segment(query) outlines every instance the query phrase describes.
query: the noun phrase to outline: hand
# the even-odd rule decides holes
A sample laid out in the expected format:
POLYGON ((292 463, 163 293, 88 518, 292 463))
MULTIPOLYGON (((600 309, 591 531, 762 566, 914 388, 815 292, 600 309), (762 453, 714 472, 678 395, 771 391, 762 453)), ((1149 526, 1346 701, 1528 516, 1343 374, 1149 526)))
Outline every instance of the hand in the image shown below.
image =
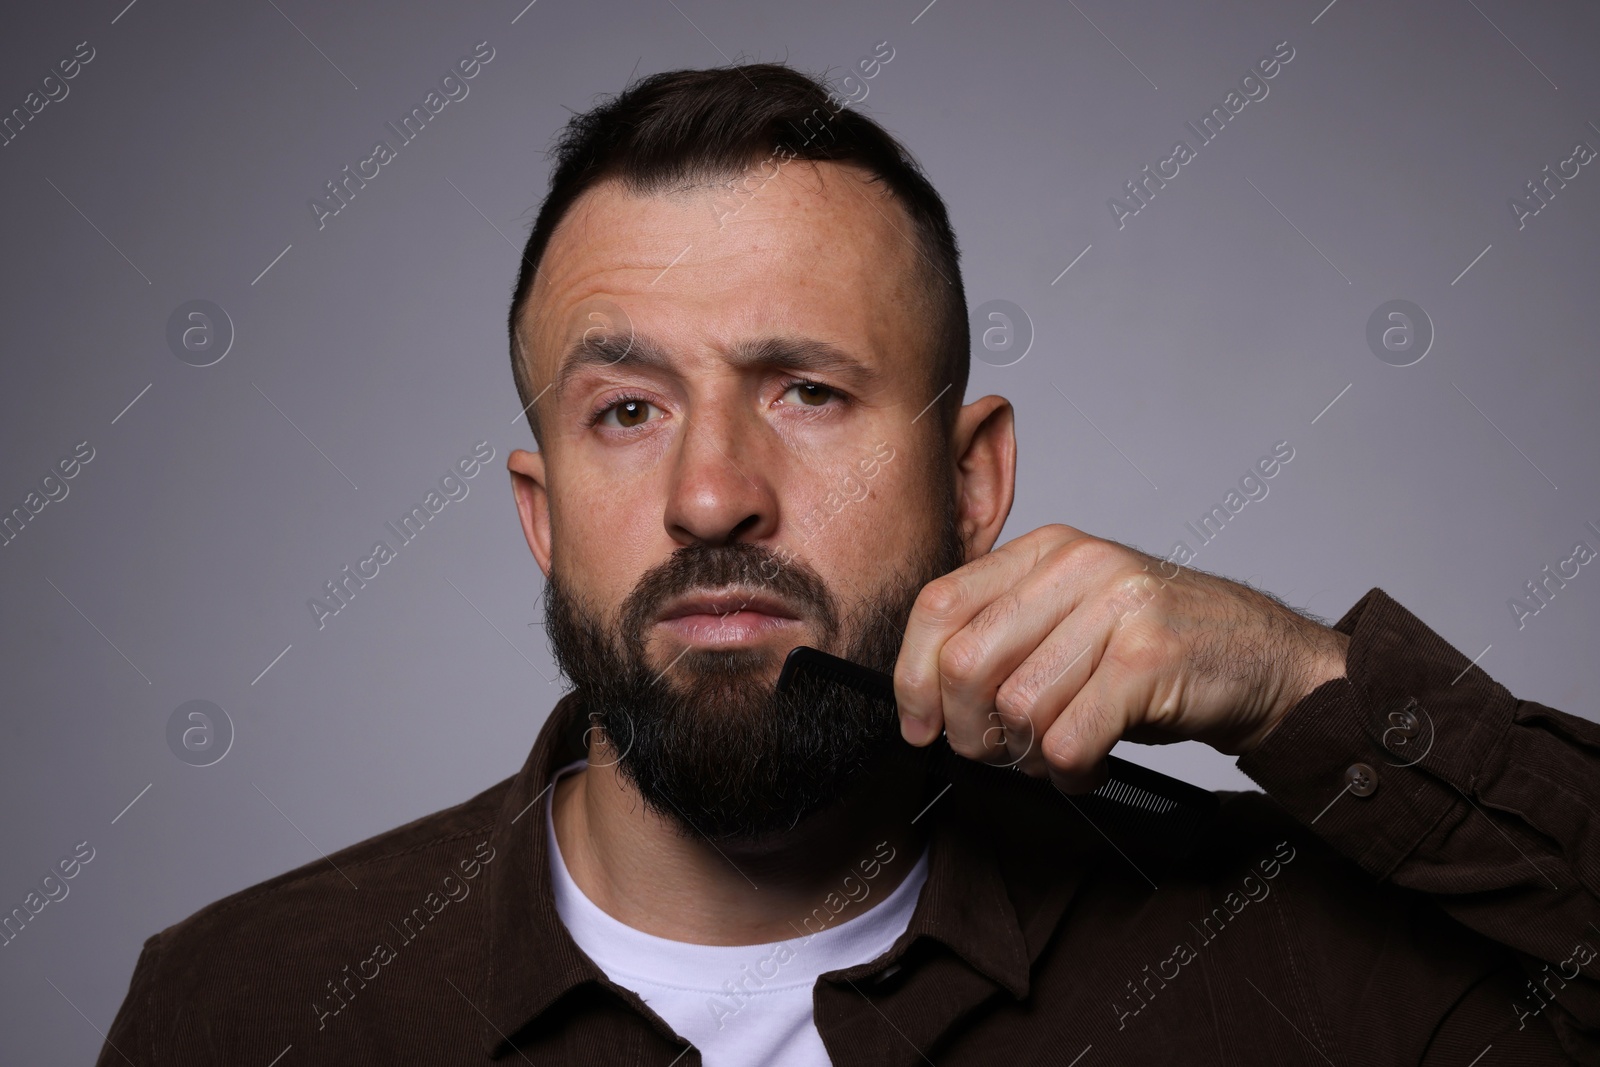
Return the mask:
POLYGON ((1119 739, 1158 744, 1197 739, 1233 756, 1253 749, 1302 697, 1330 679, 1344 676, 1348 638, 1255 589, 1057 524, 1036 529, 926 585, 914 605, 893 677, 904 737, 923 746, 944 733, 957 754, 1051 778, 1066 792, 1090 791, 1105 780, 1104 758, 1119 739))

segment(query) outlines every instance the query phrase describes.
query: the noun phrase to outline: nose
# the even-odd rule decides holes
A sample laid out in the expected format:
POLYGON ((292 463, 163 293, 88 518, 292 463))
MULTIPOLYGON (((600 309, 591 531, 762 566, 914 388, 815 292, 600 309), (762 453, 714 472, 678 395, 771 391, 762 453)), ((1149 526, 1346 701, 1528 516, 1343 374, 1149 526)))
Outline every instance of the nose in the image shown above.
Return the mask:
POLYGON ((777 521, 777 501, 771 480, 772 470, 763 460, 766 430, 758 418, 729 413, 702 411, 686 417, 675 449, 664 521, 667 532, 680 546, 696 542, 722 544, 737 541, 758 541, 773 534, 777 521))

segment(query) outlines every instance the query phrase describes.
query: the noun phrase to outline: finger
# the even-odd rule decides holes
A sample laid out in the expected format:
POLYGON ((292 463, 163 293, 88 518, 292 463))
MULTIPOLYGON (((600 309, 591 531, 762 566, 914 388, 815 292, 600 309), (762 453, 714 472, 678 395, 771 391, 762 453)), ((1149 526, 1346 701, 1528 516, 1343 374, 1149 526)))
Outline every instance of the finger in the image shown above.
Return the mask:
MULTIPOLYGON (((944 679, 940 677, 939 657, 945 641, 1036 566, 1044 552, 1060 551, 1070 544, 1112 546, 1069 526, 1056 524, 1035 529, 926 586, 913 607, 895 674, 897 699, 901 702, 903 735, 917 745, 929 742, 948 726, 944 712, 944 679)), ((1100 567, 1109 561, 1109 553, 1095 552, 1081 562, 1100 567)))
POLYGON ((938 737, 944 725, 939 656, 945 641, 974 617, 981 609, 1016 583, 1033 563, 1037 554, 1021 537, 927 584, 920 592, 910 614, 894 673, 895 696, 901 718, 902 735, 912 744, 925 744, 938 737))
POLYGON ((1076 796, 1094 792, 1109 780, 1109 766, 1106 760, 1102 759, 1088 776, 1067 775, 1052 769, 1048 775, 1053 786, 1060 792, 1076 796))
POLYGON ((1108 641, 1107 633, 1096 631, 1081 611, 1068 615, 1007 678, 995 695, 995 715, 1006 726, 1007 762, 1036 777, 1046 777, 1051 771, 1042 746, 1047 733, 1096 670, 1108 641))
MULTIPOLYGON (((1045 637, 1029 634, 1025 656, 1007 674, 993 697, 988 717, 1004 729, 985 739, 994 740, 1002 733, 1006 744, 1006 758, 988 761, 1017 766, 1026 773, 1045 778, 1049 771, 1040 746, 1043 736, 1096 669, 1125 613, 1113 574, 1127 563, 1119 545, 1085 537, 1063 545, 1025 580, 1039 587, 1022 595, 1058 606, 1043 619, 1054 624, 1045 637)), ((950 701, 946 698, 946 719, 951 718, 950 701)))
POLYGON ((1038 756, 1029 756, 1019 766, 1030 773, 1048 774, 1051 766, 1042 742, 1062 714, 1079 698, 1092 676, 1101 686, 1112 685, 1124 717, 1123 732, 1147 722, 1159 698, 1173 697, 1171 665, 1176 654, 1168 629, 1150 622, 1161 613, 1150 606, 1160 589, 1147 574, 1123 575, 1089 595, 1012 675, 996 694, 996 708, 1006 722, 1021 724, 1025 716, 1028 729, 1013 732, 1019 737, 1031 730, 1040 740, 1038 756))
POLYGON ((1042 741, 1043 754, 1049 766, 1051 780, 1066 793, 1090 792, 1104 781, 1103 760, 1127 730, 1130 722, 1130 710, 1146 698, 1140 694, 1150 683, 1135 675, 1101 664, 1047 731, 1042 741))
POLYGON ((942 716, 946 740, 958 755, 997 764, 1008 760, 1006 723, 996 712, 995 697, 1002 683, 1059 621, 1060 609, 1050 601, 1033 595, 1035 570, 980 611, 944 643, 938 657, 942 716))
MULTIPOLYGON (((969 623, 946 641, 939 655, 944 729, 952 749, 961 755, 1000 765, 1013 765, 1026 754, 1054 716, 1033 720, 1029 713, 1046 710, 1024 705, 996 703, 998 695, 1027 663, 1083 601, 1087 586, 1079 560, 1074 559, 1070 548, 1062 546, 1048 552, 1016 584, 978 612, 969 623)), ((1059 711, 1070 697, 1070 691, 1050 711, 1059 711)))

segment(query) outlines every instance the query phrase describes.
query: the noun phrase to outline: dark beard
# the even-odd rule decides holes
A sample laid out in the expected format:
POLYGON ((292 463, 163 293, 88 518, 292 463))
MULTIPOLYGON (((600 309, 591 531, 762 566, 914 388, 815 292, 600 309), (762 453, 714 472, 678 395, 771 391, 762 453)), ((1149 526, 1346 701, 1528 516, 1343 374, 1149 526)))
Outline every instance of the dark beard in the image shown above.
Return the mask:
POLYGON ((816 621, 822 649, 890 674, 894 669, 908 615, 922 586, 964 564, 964 550, 956 523, 951 487, 945 487, 942 524, 927 550, 875 591, 848 591, 858 604, 847 620, 854 636, 841 651, 837 601, 817 573, 796 556, 785 563, 768 547, 747 542, 688 544, 645 574, 623 603, 619 628, 609 629, 567 590, 553 565, 546 589, 545 625, 558 666, 578 690, 586 712, 610 742, 619 768, 648 806, 690 836, 723 841, 760 841, 790 831, 805 817, 831 804, 847 802, 852 788, 904 745, 894 708, 834 684, 805 677, 787 693, 775 691, 777 659, 768 649, 689 649, 664 672, 646 662, 645 638, 652 621, 669 599, 687 592, 736 585, 764 589, 816 621))

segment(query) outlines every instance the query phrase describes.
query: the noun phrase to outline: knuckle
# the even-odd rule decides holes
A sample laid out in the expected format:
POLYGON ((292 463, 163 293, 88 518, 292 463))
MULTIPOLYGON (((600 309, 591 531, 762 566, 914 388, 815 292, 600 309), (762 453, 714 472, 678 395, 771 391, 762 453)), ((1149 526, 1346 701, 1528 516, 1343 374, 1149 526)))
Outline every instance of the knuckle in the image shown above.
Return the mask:
POLYGON ((1097 570, 1111 567, 1125 559, 1124 553, 1120 546, 1104 539, 1092 536, 1084 536, 1064 546, 1063 550, 1069 563, 1075 567, 1090 570, 1097 570))
POLYGON ((958 636, 945 643, 940 652, 938 661, 940 673, 946 677, 954 680, 963 681, 974 678, 981 669, 984 656, 984 649, 980 642, 969 638, 958 636))
POLYGON ((968 625, 975 632, 985 632, 1003 626, 1017 616, 1021 610, 1021 599, 1013 592, 1008 592, 990 603, 975 615, 968 625))
POLYGON ((1130 566, 1117 574, 1111 584, 1118 593, 1127 594, 1158 594, 1161 587, 1159 580, 1144 566, 1134 568, 1130 566))
POLYGON ((1021 727, 1031 723, 1033 710, 1036 704, 1036 695, 1032 689, 1013 680, 1009 680, 1002 684, 995 696, 995 708, 1001 722, 1009 728, 1021 727))
POLYGON ((1060 522, 1048 524, 1040 528, 1036 532, 1042 539, 1057 542, 1064 542, 1081 536, 1081 532, 1068 525, 1060 522))
POLYGON ((945 578, 939 578, 927 584, 919 593, 916 599, 916 606, 935 619, 942 620, 951 617, 960 608, 961 602, 960 590, 956 583, 945 578))
POLYGON ((1134 674, 1144 674, 1156 671, 1168 663, 1173 655, 1173 638, 1165 628, 1140 620, 1132 622, 1119 631, 1116 639, 1110 642, 1103 655, 1103 660, 1108 661, 1118 670, 1134 674))
POLYGON ((1165 604, 1170 595, 1164 588, 1165 584, 1144 570, 1121 573, 1108 588, 1108 601, 1113 612, 1120 620, 1153 604, 1165 604))
POLYGON ((1093 769, 1097 759, 1086 742, 1099 734, 1098 726, 1108 718, 1108 711, 1098 703, 1072 709, 1070 725, 1058 733, 1053 731, 1042 748, 1047 763, 1059 770, 1072 773, 1084 773, 1093 769))

